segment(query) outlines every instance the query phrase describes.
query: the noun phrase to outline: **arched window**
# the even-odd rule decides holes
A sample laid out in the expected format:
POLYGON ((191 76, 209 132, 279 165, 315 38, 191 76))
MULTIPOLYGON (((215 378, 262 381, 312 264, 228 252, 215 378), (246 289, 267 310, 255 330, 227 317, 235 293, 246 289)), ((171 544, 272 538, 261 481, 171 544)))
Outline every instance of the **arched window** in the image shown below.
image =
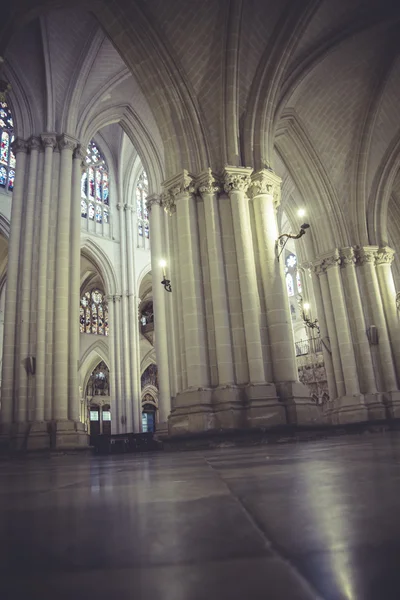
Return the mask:
POLYGON ((288 295, 289 297, 294 295, 293 278, 291 274, 287 272, 286 277, 286 282, 288 295))
POLYGON ((88 333, 108 336, 109 332, 108 315, 108 305, 103 293, 98 289, 93 289, 95 290, 85 292, 80 303, 80 333, 88 333))
POLYGON ((136 187, 137 216, 138 230, 139 236, 144 236, 149 239, 149 223, 148 212, 146 206, 146 201, 148 194, 148 181, 146 172, 143 170, 140 175, 136 187))
POLYGON ((109 174, 106 162, 100 151, 95 143, 91 141, 87 148, 85 161, 87 169, 83 172, 81 180, 81 216, 97 223, 109 223, 109 174))
POLYGON ((302 292, 302 287, 300 275, 298 270, 296 273, 297 291, 300 295, 302 292))
POLYGON ((11 144, 14 140, 13 129, 13 121, 11 112, 6 103, 7 102, 0 102, 0 154, 0 187, 7 189, 12 192, 14 186, 15 172, 15 165, 16 161, 15 156, 11 149, 11 144))

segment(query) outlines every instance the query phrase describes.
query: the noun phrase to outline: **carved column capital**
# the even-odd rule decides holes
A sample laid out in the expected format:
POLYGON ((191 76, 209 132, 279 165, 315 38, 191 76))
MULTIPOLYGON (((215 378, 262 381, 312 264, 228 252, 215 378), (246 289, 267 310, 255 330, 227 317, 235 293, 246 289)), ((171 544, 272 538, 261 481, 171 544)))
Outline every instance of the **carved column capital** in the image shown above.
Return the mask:
POLYGON ((73 154, 73 158, 75 159, 79 159, 81 160, 83 164, 82 163, 83 168, 85 166, 84 161, 86 157, 86 153, 85 151, 79 143, 75 149, 73 154))
POLYGON ((53 149, 53 151, 57 144, 57 138, 56 133, 44 133, 40 135, 44 148, 48 148, 49 147, 53 149))
POLYGON ((354 248, 352 247, 341 248, 340 252, 341 266, 345 267, 354 266, 356 262, 356 258, 354 250, 354 248))
POLYGON ((273 196, 275 207, 279 206, 281 193, 281 178, 269 169, 263 169, 252 174, 251 179, 251 183, 249 187, 249 194, 253 199, 259 195, 268 195, 273 196))
POLYGON ((246 193, 251 183, 252 168, 242 167, 236 167, 226 166, 223 172, 224 190, 228 195, 234 192, 242 192, 246 193))
POLYGON ((19 152, 27 153, 28 149, 28 145, 27 141, 21 138, 17 138, 12 142, 11 147, 12 151, 16 154, 21 153, 19 152))
POLYGON ((58 146, 60 150, 61 151, 67 149, 71 151, 71 152, 74 151, 77 146, 77 141, 73 138, 65 134, 63 134, 58 137, 58 146))
POLYGON ((154 205, 161 206, 162 202, 161 197, 157 194, 153 194, 149 196, 148 196, 146 200, 146 207, 148 212, 151 213, 152 208, 154 205))
POLYGON ((357 246, 359 247, 355 247, 355 251, 356 263, 361 266, 365 264, 375 264, 376 256, 378 250, 378 246, 367 246, 363 247, 357 246))
POLYGON ((394 259, 395 251, 391 248, 387 246, 379 248, 379 249, 376 255, 376 264, 377 266, 387 264, 391 265, 394 259))
POLYGON ((161 200, 162 206, 163 206, 166 213, 170 216, 172 216, 176 211, 176 205, 173 197, 168 191, 164 191, 161 195, 161 200))
POLYGON ((218 194, 222 189, 221 183, 216 175, 212 171, 209 167, 208 169, 199 174, 196 179, 196 184, 197 190, 200 195, 207 194, 218 194))
POLYGON ((311 268, 314 273, 318 276, 321 276, 325 271, 323 267, 323 260, 319 259, 313 263, 311 268))
POLYGON ((183 170, 182 172, 171 178, 163 183, 163 187, 164 191, 168 193, 175 199, 179 198, 179 196, 184 195, 191 194, 195 193, 195 187, 194 178, 187 170, 183 170))
POLYGON ((325 256, 319 257, 319 260, 314 261, 313 265, 313 269, 316 274, 319 275, 326 272, 328 269, 341 264, 341 259, 337 248, 332 254, 325 256))
POLYGON ((41 139, 39 137, 35 136, 31 136, 28 141, 29 152, 30 151, 31 152, 35 150, 38 151, 40 151, 42 147, 41 139))

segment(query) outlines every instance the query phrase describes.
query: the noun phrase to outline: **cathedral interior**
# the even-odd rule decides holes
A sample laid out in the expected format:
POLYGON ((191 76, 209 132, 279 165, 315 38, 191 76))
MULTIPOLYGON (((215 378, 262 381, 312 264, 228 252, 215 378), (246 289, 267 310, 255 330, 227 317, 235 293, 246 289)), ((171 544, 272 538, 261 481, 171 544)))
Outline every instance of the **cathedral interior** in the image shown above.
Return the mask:
POLYGON ((5 598, 127 598, 192 600, 236 598, 382 600, 400 597, 398 514, 400 447, 400 96, 400 6, 388 0, 15 0, 2 6, 0 28, 0 507, 7 518, 0 522, 0 571, 5 598), (140 440, 153 440, 163 452, 100 456, 92 450, 106 439, 109 449, 140 440))

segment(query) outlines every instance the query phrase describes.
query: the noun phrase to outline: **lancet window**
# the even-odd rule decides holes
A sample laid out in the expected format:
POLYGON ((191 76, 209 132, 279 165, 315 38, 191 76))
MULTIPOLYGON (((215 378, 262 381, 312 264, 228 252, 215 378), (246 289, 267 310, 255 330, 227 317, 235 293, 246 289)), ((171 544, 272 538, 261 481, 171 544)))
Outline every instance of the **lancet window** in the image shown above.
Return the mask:
POLYGON ((14 140, 13 125, 13 121, 11 112, 6 102, 0 102, 0 187, 7 190, 12 191, 14 186, 16 159, 11 147, 11 145, 14 140))
POLYGON ((98 288, 84 293, 80 302, 80 332, 108 336, 109 332, 108 313, 108 304, 103 293, 98 288))

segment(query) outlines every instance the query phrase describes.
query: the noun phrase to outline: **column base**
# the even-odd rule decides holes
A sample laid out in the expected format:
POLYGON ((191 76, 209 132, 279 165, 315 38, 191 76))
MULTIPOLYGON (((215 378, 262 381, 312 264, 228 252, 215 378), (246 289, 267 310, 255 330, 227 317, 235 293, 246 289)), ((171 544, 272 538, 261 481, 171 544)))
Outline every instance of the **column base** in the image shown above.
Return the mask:
POLYGON ((390 392, 384 393, 384 396, 387 409, 388 417, 392 419, 396 419, 400 418, 400 390, 395 390, 390 392))
POLYGON ((89 438, 85 430, 84 423, 65 420, 66 421, 59 421, 16 423, 2 427, 0 437, 0 443, 2 448, 11 451, 63 450, 72 450, 88 448, 89 438))
POLYGON ((356 423, 368 421, 369 419, 368 409, 364 400, 364 396, 360 394, 361 395, 348 396, 344 396, 334 399, 328 403, 329 408, 327 410, 324 414, 326 421, 327 422, 332 425, 337 425, 349 423, 356 423))
POLYGON ((203 388, 189 389, 182 392, 178 393, 175 399, 175 405, 168 419, 168 431, 170 436, 175 436, 215 429, 215 419, 211 403, 212 397, 212 390, 203 388))
POLYGON ((364 401, 367 408, 368 414, 368 420, 371 421, 385 420, 389 418, 388 402, 383 393, 377 392, 377 393, 364 394, 364 401))
POLYGON ((266 383, 264 384, 249 384, 244 391, 247 403, 246 412, 246 423, 249 428, 267 428, 287 424, 287 418, 286 411, 284 405, 278 397, 275 385, 266 383))
POLYGON ((316 425, 323 423, 323 416, 321 407, 314 402, 310 396, 310 393, 307 387, 298 381, 275 383, 278 395, 286 410, 286 414, 287 424, 294 425, 316 425))
POLYGON ((164 439, 168 438, 168 422, 158 422, 156 426, 156 430, 154 434, 154 437, 161 440, 164 439))

